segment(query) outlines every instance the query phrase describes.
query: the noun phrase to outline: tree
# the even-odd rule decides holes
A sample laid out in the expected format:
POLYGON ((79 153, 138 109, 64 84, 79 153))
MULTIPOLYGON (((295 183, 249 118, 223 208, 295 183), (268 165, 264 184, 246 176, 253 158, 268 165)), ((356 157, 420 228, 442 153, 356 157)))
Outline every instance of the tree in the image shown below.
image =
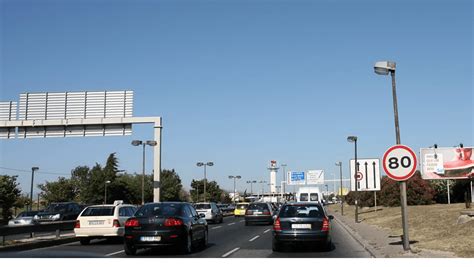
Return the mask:
POLYGON ((51 182, 47 182, 43 184, 39 184, 37 187, 43 191, 43 199, 48 203, 57 202, 61 202, 76 201, 77 192, 77 188, 72 179, 67 179, 64 177, 59 177, 57 181, 51 182))
POLYGON ((160 188, 161 189, 160 194, 160 200, 163 201, 178 201, 182 200, 180 197, 180 193, 182 189, 181 179, 174 169, 170 170, 162 170, 160 180, 161 185, 160 188))
POLYGON ((11 209, 14 205, 15 202, 20 195, 21 191, 19 188, 19 184, 16 182, 17 176, 0 175, 0 207, 2 210, 1 214, 3 219, 10 219, 12 214, 11 209))

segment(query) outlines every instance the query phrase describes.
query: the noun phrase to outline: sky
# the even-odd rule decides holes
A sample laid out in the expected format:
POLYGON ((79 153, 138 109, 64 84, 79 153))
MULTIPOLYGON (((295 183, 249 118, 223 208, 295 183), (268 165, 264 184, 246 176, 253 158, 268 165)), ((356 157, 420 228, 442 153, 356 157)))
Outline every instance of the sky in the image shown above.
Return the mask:
MULTIPOLYGON (((81 91, 134 90, 134 117, 158 116, 163 118, 162 152, 162 169, 176 169, 185 188, 189 189, 191 180, 203 178, 203 168, 195 166, 198 161, 215 162, 207 171, 207 178, 227 190, 233 190, 233 182, 228 175, 239 175, 243 178, 237 181, 237 190, 250 192, 249 180, 268 180, 270 159, 287 165, 286 171, 324 170, 326 179, 339 178, 339 169, 334 162, 342 161, 344 178, 349 176, 348 164, 354 153, 354 145, 346 141, 348 135, 358 135, 358 158, 381 158, 384 152, 396 142, 390 76, 375 75, 373 68, 375 61, 388 60, 397 62, 396 79, 401 142, 416 151, 437 144, 442 148, 461 144, 474 147, 473 76, 473 3, 467 0, 371 1, 304 1, 300 0, 274 1, 199 1, 79 1, 46 1, 0 0, 0 101, 19 101, 19 93, 81 91)), ((56 180, 58 176, 68 176, 74 167, 104 164, 108 155, 115 152, 119 160, 119 170, 141 173, 142 163, 141 149, 130 144, 133 139, 153 140, 152 125, 134 125, 132 136, 108 137, 26 139, 0 140, 0 174, 16 175, 25 193, 29 192, 32 166, 41 168, 35 175, 35 184, 56 180)), ((146 173, 152 172, 152 150, 147 148, 146 173)))

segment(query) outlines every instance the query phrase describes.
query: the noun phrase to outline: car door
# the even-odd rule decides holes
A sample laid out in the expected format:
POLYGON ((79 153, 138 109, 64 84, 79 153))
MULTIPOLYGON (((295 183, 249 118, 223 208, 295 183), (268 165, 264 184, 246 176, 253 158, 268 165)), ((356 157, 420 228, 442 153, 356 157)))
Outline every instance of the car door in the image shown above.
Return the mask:
POLYGON ((195 240, 204 238, 204 234, 206 221, 205 218, 201 218, 193 206, 189 205, 187 205, 187 207, 191 215, 190 219, 191 221, 192 231, 194 234, 193 236, 195 240))

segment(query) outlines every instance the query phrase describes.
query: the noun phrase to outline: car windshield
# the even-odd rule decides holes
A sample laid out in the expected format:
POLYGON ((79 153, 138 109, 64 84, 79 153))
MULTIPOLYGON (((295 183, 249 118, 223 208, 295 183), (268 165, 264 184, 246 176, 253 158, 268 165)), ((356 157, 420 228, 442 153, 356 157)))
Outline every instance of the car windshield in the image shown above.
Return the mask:
POLYGON ((253 203, 255 204, 250 204, 248 207, 249 210, 268 210, 268 205, 264 203, 253 203))
POLYGON ((300 201, 308 201, 308 194, 306 193, 301 193, 300 196, 300 201))
POLYGON ((47 212, 65 212, 67 208, 67 204, 52 204, 48 206, 45 210, 47 212))
POLYGON ((135 216, 140 217, 162 216, 176 216, 180 214, 181 206, 182 205, 170 203, 160 203, 158 204, 154 204, 142 206, 136 213, 135 216))
POLYGON ((81 216, 113 216, 114 212, 114 207, 88 207, 82 214, 81 216))
POLYGON ((195 207, 195 209, 211 209, 211 205, 209 204, 196 204, 195 207))
POLYGON ((320 207, 316 205, 288 205, 283 207, 279 215, 281 218, 292 217, 309 217, 311 218, 324 217, 324 213, 320 207))
POLYGON ((318 201, 318 195, 315 193, 311 193, 310 196, 310 201, 318 201))
POLYGON ((21 212, 17 217, 17 218, 26 217, 31 217, 37 214, 39 212, 35 211, 30 211, 28 212, 21 212))
POLYGON ((246 209, 248 206, 248 204, 238 204, 236 207, 236 209, 246 209))

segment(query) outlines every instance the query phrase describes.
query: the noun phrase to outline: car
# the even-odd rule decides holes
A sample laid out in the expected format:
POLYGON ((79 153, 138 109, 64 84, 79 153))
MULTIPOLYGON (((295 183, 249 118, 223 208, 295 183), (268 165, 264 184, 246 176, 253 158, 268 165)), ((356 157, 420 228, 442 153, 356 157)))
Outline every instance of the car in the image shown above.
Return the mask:
POLYGON ((8 224, 9 226, 22 225, 29 225, 34 224, 33 217, 40 211, 26 211, 19 213, 17 217, 13 219, 9 220, 8 224))
POLYGON ((273 209, 271 204, 269 203, 259 203, 255 202, 250 204, 249 204, 246 210, 245 215, 245 225, 247 226, 252 223, 252 224, 259 223, 269 224, 273 224, 273 209))
POLYGON ((44 210, 40 212, 33 217, 34 222, 38 223, 45 222, 61 221, 72 220, 76 220, 77 217, 82 210, 78 203, 72 202, 59 202, 57 203, 52 203, 44 210))
POLYGON ((235 205, 234 214, 235 217, 244 216, 245 216, 245 212, 249 204, 250 203, 242 202, 240 203, 238 203, 235 205))
POLYGON ((214 223, 222 223, 223 221, 223 214, 222 212, 214 202, 208 202, 204 203, 196 203, 194 206, 196 210, 199 214, 204 214, 207 221, 211 221, 214 223))
POLYGON ((316 244, 323 247, 326 251, 331 249, 330 221, 334 217, 331 215, 327 215, 325 210, 322 205, 322 204, 314 202, 298 202, 296 203, 287 203, 282 206, 273 224, 272 239, 272 251, 280 251, 283 245, 292 244, 316 244))
POLYGON ((194 207, 190 203, 182 202, 161 202, 159 203, 148 203, 140 207, 133 217, 129 218, 125 223, 124 246, 125 253, 128 255, 135 255, 138 249, 142 248, 159 247, 167 247, 172 246, 176 247, 184 254, 188 254, 192 252, 193 248, 197 246, 206 247, 208 243, 208 226, 203 214, 198 214, 194 207))
POLYGON ((94 205, 87 207, 81 212, 77 218, 74 230, 75 236, 79 238, 82 245, 88 245, 91 239, 117 237, 123 237, 124 233, 124 226, 127 219, 133 216, 137 210, 136 206, 128 204, 123 204, 123 201, 115 201, 114 204, 98 205, 94 205))

